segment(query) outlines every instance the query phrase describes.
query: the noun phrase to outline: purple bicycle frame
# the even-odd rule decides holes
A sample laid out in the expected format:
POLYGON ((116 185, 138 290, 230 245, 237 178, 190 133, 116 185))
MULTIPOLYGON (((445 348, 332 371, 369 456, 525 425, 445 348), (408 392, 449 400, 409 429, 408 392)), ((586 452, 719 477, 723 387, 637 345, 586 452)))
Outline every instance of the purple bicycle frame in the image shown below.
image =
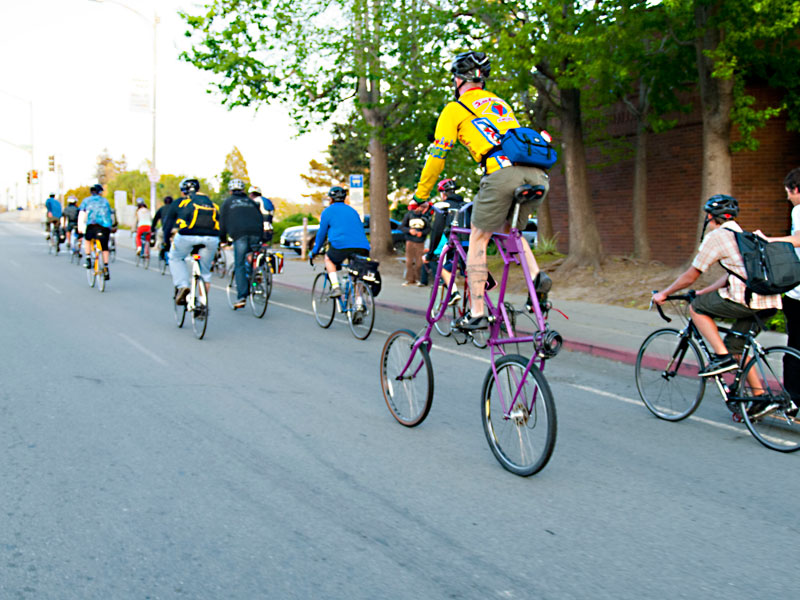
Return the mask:
MULTIPOLYGON (((503 274, 500 282, 497 303, 492 302, 488 294, 484 295, 488 315, 495 317, 490 320, 490 336, 488 340, 491 354, 491 366, 504 415, 506 419, 516 403, 531 368, 537 368, 543 372, 545 355, 540 351, 542 338, 547 329, 546 321, 540 306, 522 244, 527 244, 518 228, 511 228, 508 233, 493 233, 492 237, 504 262, 503 274), (510 266, 516 263, 522 267, 538 328, 538 332, 528 336, 517 336, 513 327, 504 301, 510 266), (513 378, 517 388, 514 397, 507 403, 500 388, 495 363, 497 358, 505 355, 504 344, 532 343, 535 350, 527 364, 522 379, 513 373, 513 378), (513 337, 500 337, 501 326, 505 326, 506 332, 513 333, 513 337), (538 357, 539 365, 534 365, 538 357)), ((433 314, 437 289, 436 282, 441 281, 441 273, 448 253, 453 250, 466 265, 467 256, 459 239, 459 234, 469 235, 471 229, 453 226, 447 241, 441 252, 438 263, 426 316, 428 324, 423 334, 414 341, 411 354, 404 367, 397 377, 399 381, 411 366, 418 348, 424 344, 429 353, 432 346, 431 331, 435 322, 444 317, 448 307, 456 277, 452 276, 444 299, 437 314, 433 314)), ((415 378, 424 363, 421 361, 409 378, 415 378)), ((516 203, 512 222, 516 222, 519 208, 516 203)), ((531 403, 530 409, 537 399, 535 393, 531 403)))

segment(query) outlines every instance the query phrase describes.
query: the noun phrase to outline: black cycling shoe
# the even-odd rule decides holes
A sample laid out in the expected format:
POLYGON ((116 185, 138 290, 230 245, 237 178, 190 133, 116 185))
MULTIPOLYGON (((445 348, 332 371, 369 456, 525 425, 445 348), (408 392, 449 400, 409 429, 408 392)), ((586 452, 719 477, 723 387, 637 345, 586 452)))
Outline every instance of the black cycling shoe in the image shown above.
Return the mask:
POLYGON ((454 321, 455 327, 460 330, 465 332, 488 329, 489 325, 489 322, 486 316, 471 317, 469 314, 465 314, 461 319, 454 321))
POLYGON ((765 401, 753 400, 747 410, 747 414, 750 419, 757 419, 766 415, 772 412, 780 406, 777 402, 763 400, 765 401))

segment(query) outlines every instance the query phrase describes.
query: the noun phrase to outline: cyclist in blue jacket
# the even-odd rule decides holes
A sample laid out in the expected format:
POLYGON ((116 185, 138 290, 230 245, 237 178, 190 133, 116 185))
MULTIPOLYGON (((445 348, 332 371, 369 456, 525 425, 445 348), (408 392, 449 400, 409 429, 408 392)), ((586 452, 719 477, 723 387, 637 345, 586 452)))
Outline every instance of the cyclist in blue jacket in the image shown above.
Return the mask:
POLYGON ((79 210, 87 213, 86 230, 84 237, 85 243, 84 249, 87 256, 85 266, 89 270, 92 266, 90 257, 91 251, 90 242, 95 239, 99 240, 102 250, 104 265, 104 279, 109 280, 108 266, 109 262, 109 242, 113 223, 112 210, 108 200, 103 197, 103 185, 98 183, 90 187, 91 196, 87 197, 80 205, 79 210))
POLYGON ((342 295, 336 271, 341 268, 342 262, 352 254, 369 255, 370 245, 364 232, 364 226, 357 211, 345 203, 347 191, 339 186, 334 186, 329 190, 330 205, 322 213, 319 228, 316 235, 315 243, 308 260, 313 266, 313 257, 319 253, 326 239, 330 242, 330 247, 325 256, 325 267, 332 286, 330 297, 335 298, 342 295))

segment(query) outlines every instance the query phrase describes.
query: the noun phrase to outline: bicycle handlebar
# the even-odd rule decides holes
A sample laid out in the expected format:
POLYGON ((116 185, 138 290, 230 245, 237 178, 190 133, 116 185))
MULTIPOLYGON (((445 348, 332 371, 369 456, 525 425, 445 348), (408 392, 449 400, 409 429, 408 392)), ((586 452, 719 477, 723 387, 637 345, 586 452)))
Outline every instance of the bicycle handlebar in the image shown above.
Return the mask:
MULTIPOLYGON (((668 296, 666 297, 666 301, 674 301, 674 300, 690 302, 694 300, 696 296, 695 290, 688 290, 687 294, 680 294, 668 296)), ((661 305, 655 303, 655 305, 660 316, 667 322, 671 322, 672 319, 663 312, 661 305)), ((651 309, 654 303, 651 298, 650 307, 651 309)), ((658 290, 653 290, 652 294, 658 293, 658 290)))

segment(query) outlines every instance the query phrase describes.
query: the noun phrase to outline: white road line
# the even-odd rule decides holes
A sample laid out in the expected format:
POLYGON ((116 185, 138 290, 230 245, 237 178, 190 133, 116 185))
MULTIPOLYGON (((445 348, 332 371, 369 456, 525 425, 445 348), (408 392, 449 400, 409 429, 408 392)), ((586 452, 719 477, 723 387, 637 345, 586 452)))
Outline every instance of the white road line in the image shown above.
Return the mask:
POLYGON ((48 283, 44 283, 45 286, 56 293, 60 295, 63 293, 60 290, 48 283))
MULTIPOLYGON (((569 386, 597 395, 614 399, 628 404, 639 405, 644 404, 640 401, 587 386, 572 383, 568 383, 569 386)), ((750 435, 748 429, 717 422, 693 415, 687 418, 690 420, 696 421, 713 427, 746 435, 750 435)))
POLYGON ((125 334, 120 332, 118 333, 122 338, 133 346, 137 349, 151 358, 162 365, 167 366, 168 363, 154 353, 125 334))

